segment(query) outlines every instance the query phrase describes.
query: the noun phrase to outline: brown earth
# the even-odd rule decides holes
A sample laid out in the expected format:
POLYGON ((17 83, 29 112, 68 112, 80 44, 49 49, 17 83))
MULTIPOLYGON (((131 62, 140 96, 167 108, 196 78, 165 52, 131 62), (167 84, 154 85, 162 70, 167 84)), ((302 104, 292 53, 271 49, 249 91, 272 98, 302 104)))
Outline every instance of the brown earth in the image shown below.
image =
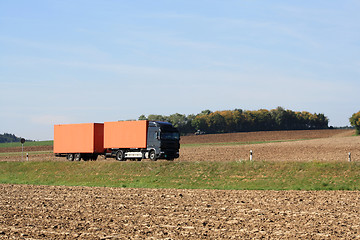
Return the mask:
POLYGON ((238 191, 204 190, 144 189, 103 188, 48 186, 0 185, 0 239, 7 239, 242 239, 259 238, 292 239, 360 239, 360 193, 347 191, 238 191))
MULTIPOLYGON (((233 191, 207 190, 141 189, 40 186, 12 185, 0 184, 0 239, 215 239, 248 239, 252 238, 299 239, 360 239, 360 193, 348 191, 233 191)), ((304 131, 243 133, 214 135, 188 136, 182 138, 182 144, 191 143, 216 143, 236 142, 245 144, 209 145, 189 146, 181 148, 181 156, 177 161, 228 161, 249 159, 249 149, 254 151, 254 160, 289 161, 347 161, 349 151, 355 161, 360 159, 360 137, 350 137, 354 131, 322 130, 320 131, 304 131), (247 144, 245 142, 280 140, 296 140, 299 139, 312 139, 310 140, 247 144)), ((66 161, 65 158, 55 158, 52 153, 33 154, 25 146, 24 150, 30 152, 30 161, 42 161, 47 160, 66 161)), ((0 161, 21 161, 21 155, 0 155, 0 161)), ((34 147, 31 151, 50 151, 34 147)), ((99 161, 116 161, 107 159, 100 158, 99 161)))
POLYGON ((354 130, 342 129, 328 129, 324 130, 307 130, 285 131, 274 131, 252 132, 231 133, 221 134, 214 134, 196 135, 192 135, 181 137, 181 143, 184 144, 209 143, 215 143, 238 142, 251 142, 262 141, 285 140, 313 139, 319 138, 340 137, 350 136, 354 134, 354 130))
MULTIPOLYGON (((25 146, 24 149, 25 152, 42 151, 51 151, 53 150, 53 146, 25 146)), ((15 152, 20 152, 22 151, 22 147, 2 147, 4 148, 0 148, 0 153, 15 152)))
MULTIPOLYGON (((354 130, 343 130, 333 129, 331 130, 282 131, 260 132, 241 133, 217 134, 185 136, 181 138, 181 144, 184 144, 180 150, 180 158, 174 161, 236 161, 249 159, 251 149, 253 152, 253 160, 270 161, 348 161, 348 153, 351 152, 352 161, 360 161, 360 137, 353 137, 354 130), (262 142, 264 141, 271 141, 266 143, 250 144, 252 142, 262 142), (205 145, 209 143, 220 143, 220 145, 205 145), (185 144, 201 144, 193 146, 186 146, 185 144), (272 141, 285 141, 283 142, 270 142, 272 141)), ((51 151, 53 146, 28 147, 24 146, 24 153, 29 152, 29 161, 66 161, 66 159, 56 157, 51 153, 40 153, 32 151, 51 151)), ((0 161, 21 161, 21 154, 11 154, 13 152, 21 152, 21 147, 16 148, 0 148, 0 152, 10 152, 10 154, 5 154, 0 155, 0 161)), ((99 156, 98 161, 116 161, 113 159, 105 159, 99 156)))
POLYGON ((348 153, 351 152, 351 157, 352 161, 360 161, 360 136, 355 137, 339 137, 285 142, 276 142, 257 144, 233 145, 218 145, 212 146, 190 147, 181 149, 181 156, 178 161, 231 161, 248 160, 250 155, 250 150, 253 150, 253 160, 256 161, 348 161, 348 153))

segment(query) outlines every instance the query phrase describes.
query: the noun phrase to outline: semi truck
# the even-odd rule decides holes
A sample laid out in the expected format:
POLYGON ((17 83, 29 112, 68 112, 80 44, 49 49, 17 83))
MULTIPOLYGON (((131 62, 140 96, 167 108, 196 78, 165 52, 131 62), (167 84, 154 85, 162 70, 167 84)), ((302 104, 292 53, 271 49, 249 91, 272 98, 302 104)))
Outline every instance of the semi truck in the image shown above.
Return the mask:
POLYGON ((97 123, 71 124, 66 124, 54 125, 54 154, 58 157, 66 157, 69 161, 92 160, 96 160, 99 155, 103 155, 106 157, 112 157, 119 161, 123 161, 127 159, 149 159, 154 161, 158 159, 162 159, 173 160, 179 157, 180 141, 180 136, 179 132, 171 123, 155 121, 142 120, 138 121, 124 121, 97 123))

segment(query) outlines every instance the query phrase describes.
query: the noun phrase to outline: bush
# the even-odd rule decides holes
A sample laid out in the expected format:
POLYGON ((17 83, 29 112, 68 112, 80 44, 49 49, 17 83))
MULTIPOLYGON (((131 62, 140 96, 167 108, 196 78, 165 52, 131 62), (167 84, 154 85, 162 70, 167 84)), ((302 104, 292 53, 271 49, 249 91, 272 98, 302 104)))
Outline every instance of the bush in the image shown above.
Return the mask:
POLYGON ((349 119, 352 126, 354 126, 356 130, 356 134, 359 135, 360 133, 360 111, 358 112, 353 114, 351 118, 349 119))

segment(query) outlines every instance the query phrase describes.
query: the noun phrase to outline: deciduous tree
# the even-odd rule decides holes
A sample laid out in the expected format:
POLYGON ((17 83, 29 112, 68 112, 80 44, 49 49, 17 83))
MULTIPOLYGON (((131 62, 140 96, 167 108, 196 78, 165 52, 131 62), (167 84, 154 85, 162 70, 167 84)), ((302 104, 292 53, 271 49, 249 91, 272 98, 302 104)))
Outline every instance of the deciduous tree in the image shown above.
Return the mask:
POLYGON ((359 135, 360 133, 360 111, 358 112, 353 114, 351 118, 349 119, 352 126, 354 126, 356 130, 356 134, 359 135))

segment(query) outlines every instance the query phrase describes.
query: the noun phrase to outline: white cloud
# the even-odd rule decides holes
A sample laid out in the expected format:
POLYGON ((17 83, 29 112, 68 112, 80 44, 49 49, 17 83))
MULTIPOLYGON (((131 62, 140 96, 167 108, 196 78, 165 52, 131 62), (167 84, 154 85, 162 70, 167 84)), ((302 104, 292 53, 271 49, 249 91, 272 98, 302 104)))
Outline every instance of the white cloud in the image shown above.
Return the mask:
POLYGON ((74 119, 68 116, 56 115, 34 115, 30 117, 30 121, 33 123, 43 125, 49 125, 62 124, 73 123, 74 121, 74 119))

